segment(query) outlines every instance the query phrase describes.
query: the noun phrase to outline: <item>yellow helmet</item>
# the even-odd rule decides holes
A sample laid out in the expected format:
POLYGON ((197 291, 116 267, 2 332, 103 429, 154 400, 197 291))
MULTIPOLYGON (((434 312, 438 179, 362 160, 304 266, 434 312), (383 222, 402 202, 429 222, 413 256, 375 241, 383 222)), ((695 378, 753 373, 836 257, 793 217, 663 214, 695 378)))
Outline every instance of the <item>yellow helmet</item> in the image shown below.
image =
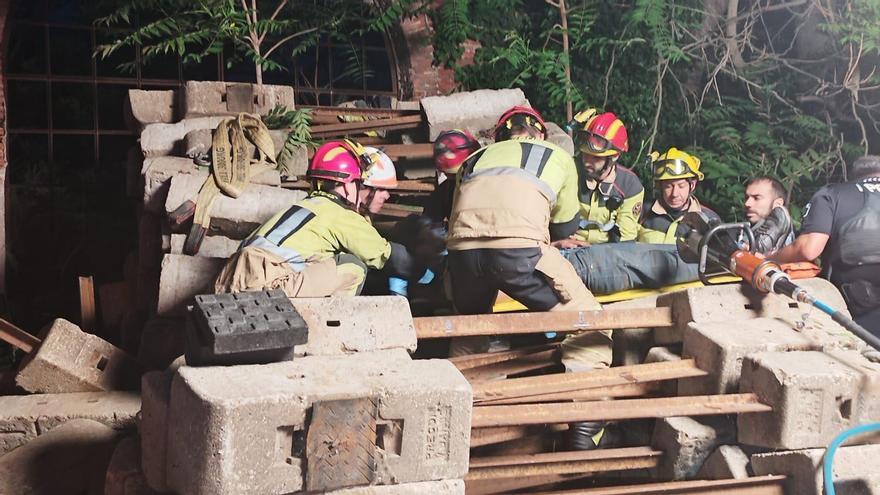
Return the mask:
POLYGON ((653 177, 656 181, 691 178, 695 178, 699 181, 704 180, 704 174, 699 171, 701 162, 699 158, 672 146, 667 152, 662 155, 655 151, 651 153, 653 177))

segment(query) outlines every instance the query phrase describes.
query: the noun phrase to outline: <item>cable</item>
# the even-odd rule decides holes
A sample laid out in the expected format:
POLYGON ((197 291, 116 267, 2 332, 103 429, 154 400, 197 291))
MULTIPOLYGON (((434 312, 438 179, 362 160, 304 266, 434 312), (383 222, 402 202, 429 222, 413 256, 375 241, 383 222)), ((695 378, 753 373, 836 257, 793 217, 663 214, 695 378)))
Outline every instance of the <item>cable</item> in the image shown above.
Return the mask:
POLYGON ((836 495, 835 489, 833 483, 833 462, 834 456, 838 447, 851 437, 862 434, 874 431, 880 431, 880 423, 870 423, 845 430, 836 436, 829 445, 824 456, 823 467, 824 490, 826 495, 836 495))

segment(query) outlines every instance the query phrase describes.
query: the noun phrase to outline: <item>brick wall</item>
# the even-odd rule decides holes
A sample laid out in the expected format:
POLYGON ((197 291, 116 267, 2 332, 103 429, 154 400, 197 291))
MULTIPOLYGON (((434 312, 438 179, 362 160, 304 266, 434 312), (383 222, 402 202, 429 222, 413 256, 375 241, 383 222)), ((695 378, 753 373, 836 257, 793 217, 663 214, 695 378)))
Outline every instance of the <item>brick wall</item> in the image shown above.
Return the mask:
MULTIPOLYGON (((431 44, 432 24, 428 15, 424 14, 415 17, 404 19, 399 26, 399 31, 392 36, 398 63, 398 77, 400 85, 400 91, 402 99, 418 99, 425 96, 441 95, 450 93, 455 89, 454 70, 440 67, 433 66, 433 48, 431 44)), ((465 46, 465 51, 459 63, 461 65, 472 63, 475 50, 479 45, 475 42, 468 42, 465 46)))

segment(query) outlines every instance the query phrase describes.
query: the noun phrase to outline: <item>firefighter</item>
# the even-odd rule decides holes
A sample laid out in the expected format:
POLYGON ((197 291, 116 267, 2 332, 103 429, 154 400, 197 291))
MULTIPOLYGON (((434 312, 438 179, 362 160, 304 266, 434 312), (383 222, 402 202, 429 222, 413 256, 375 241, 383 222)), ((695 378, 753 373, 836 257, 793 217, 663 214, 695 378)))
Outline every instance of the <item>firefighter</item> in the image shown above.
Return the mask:
POLYGON ((577 114, 573 121, 575 132, 574 137, 577 163, 581 221, 578 230, 571 240, 556 241, 553 246, 562 247, 636 240, 639 228, 639 222, 644 196, 644 189, 638 177, 631 171, 618 163, 620 156, 628 150, 627 131, 623 123, 614 113, 608 112, 597 115, 594 108, 577 114))
POLYGON ((389 196, 388 190, 397 187, 396 171, 391 160, 378 150, 363 147, 355 142, 346 140, 329 142, 318 148, 307 172, 307 178, 311 181, 312 191, 307 197, 290 208, 275 215, 244 241, 236 254, 231 257, 215 282, 215 292, 233 292, 281 288, 289 297, 321 297, 333 295, 358 295, 362 289, 368 269, 385 270, 390 274, 410 277, 415 261, 403 246, 385 240, 370 223, 368 215, 378 212, 389 196))
POLYGON ((720 217, 713 211, 700 203, 694 195, 698 183, 704 179, 704 175, 700 170, 701 163, 698 157, 673 147, 661 155, 656 152, 651 154, 654 184, 656 199, 649 210, 643 213, 637 241, 658 244, 674 244, 677 237, 683 236, 685 232, 679 232, 680 221, 687 212, 702 211, 712 218, 720 221, 720 217))
POLYGON ((434 143, 433 150, 434 163, 438 174, 438 184, 428 201, 424 212, 432 221, 440 223, 447 221, 452 207, 452 200, 456 182, 455 177, 465 159, 480 148, 480 144, 472 134, 465 130, 455 129, 440 133, 434 143))

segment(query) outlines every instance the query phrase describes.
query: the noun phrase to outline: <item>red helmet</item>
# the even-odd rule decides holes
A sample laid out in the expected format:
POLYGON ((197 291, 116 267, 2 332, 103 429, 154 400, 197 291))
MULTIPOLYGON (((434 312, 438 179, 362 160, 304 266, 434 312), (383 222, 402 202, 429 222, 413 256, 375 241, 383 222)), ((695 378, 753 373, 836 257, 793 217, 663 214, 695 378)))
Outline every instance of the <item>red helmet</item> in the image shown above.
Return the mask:
POLYGON ((324 144, 317 150, 307 171, 307 177, 311 179, 320 179, 343 183, 350 183, 362 180, 363 170, 361 159, 362 154, 358 152, 358 148, 363 148, 355 142, 347 141, 331 141, 324 144))
POLYGON ((434 143, 433 152, 435 164, 436 168, 440 171, 449 174, 453 174, 457 173, 463 161, 472 153, 480 148, 480 144, 472 134, 464 130, 456 129, 440 133, 434 143))
POLYGON ((513 125, 523 125, 533 127, 546 134, 546 124, 539 112, 530 107, 522 106, 514 106, 505 112, 498 121, 494 130, 495 141, 500 141, 510 138, 510 131, 513 125))
POLYGON ((575 137, 576 147, 580 152, 596 156, 611 156, 628 151, 628 133, 623 123, 613 112, 607 112, 590 117, 577 131, 575 137))

